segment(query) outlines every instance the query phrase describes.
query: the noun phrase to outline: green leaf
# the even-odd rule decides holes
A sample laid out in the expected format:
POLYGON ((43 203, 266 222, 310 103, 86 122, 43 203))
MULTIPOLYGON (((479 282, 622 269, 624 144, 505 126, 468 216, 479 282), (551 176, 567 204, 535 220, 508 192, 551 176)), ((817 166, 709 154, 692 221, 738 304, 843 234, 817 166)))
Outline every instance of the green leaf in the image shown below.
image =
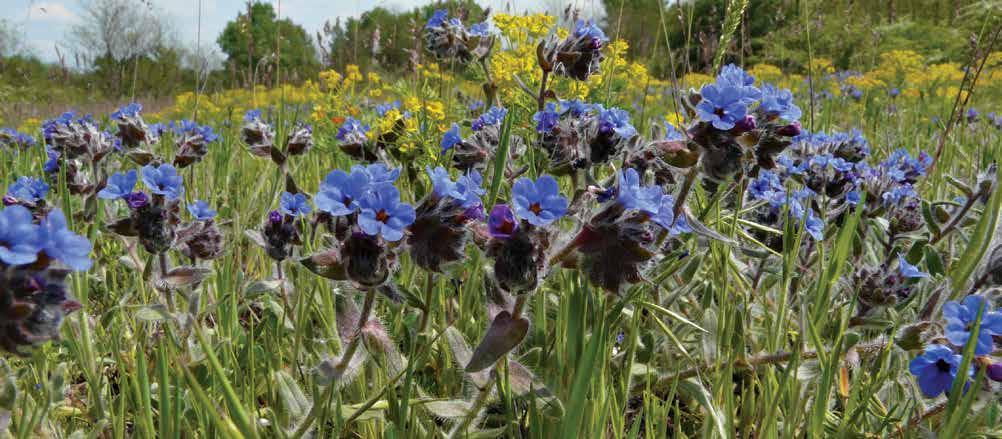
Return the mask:
POLYGON ((732 436, 725 433, 727 433, 724 419, 713 403, 712 396, 702 383, 691 378, 678 383, 678 392, 679 394, 696 400, 706 411, 709 418, 712 422, 717 434, 721 438, 727 438, 732 436))
POLYGON ((968 241, 968 245, 960 257, 951 267, 950 273, 952 280, 953 291, 950 299, 955 299, 965 292, 964 287, 987 250, 992 240, 992 235, 996 228, 998 220, 1000 204, 1002 200, 1002 191, 996 189, 992 194, 968 241))
POLYGON ((513 122, 516 118, 516 112, 513 107, 505 119, 502 127, 498 149, 495 154, 495 162, 491 185, 490 187, 487 206, 493 207, 496 202, 501 183, 504 178, 504 173, 509 155, 510 143, 511 129, 513 122))

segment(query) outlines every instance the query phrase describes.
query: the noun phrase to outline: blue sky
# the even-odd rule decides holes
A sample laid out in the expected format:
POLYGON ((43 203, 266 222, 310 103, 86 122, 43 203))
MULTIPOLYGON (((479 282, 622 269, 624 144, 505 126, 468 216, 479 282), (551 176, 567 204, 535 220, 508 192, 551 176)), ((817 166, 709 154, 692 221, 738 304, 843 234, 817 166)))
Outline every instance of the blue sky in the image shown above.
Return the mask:
MULTIPOLYGON (((28 49, 47 62, 57 60, 57 47, 70 61, 72 57, 62 40, 71 27, 78 22, 79 12, 87 0, 0 0, 0 19, 5 19, 19 30, 28 49)), ((326 20, 334 21, 336 17, 358 16, 363 12, 377 6, 401 10, 407 10, 417 5, 430 3, 430 0, 263 0, 280 8, 280 14, 304 26, 311 35, 321 28, 326 20)), ((144 0, 169 17, 184 44, 194 48, 199 27, 198 0, 144 0)), ((245 0, 201 0, 201 37, 202 47, 209 43, 215 49, 215 39, 229 21, 245 8, 245 0)), ((567 5, 572 4, 586 11, 600 9, 601 0, 481 0, 481 4, 492 7, 496 10, 533 11, 547 10, 558 11, 567 5)))

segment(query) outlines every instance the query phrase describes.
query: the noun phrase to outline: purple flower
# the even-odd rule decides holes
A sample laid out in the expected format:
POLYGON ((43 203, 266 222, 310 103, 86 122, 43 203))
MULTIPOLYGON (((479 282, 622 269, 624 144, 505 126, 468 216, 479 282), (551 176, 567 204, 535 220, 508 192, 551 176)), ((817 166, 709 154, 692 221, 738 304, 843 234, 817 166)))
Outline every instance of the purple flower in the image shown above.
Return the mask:
POLYGON ((462 138, 460 134, 460 129, 457 123, 453 123, 450 129, 444 134, 440 144, 441 148, 443 154, 457 144, 462 142, 462 138))
POLYGON ((812 210, 808 211, 808 212, 805 224, 805 229, 816 241, 820 241, 824 239, 824 221, 814 215, 812 210))
POLYGON ((564 215, 568 207, 568 199, 560 194, 558 182, 551 176, 543 174, 534 183, 530 178, 522 177, 516 181, 512 190, 512 200, 515 215, 519 218, 527 221, 531 224, 542 227, 552 223, 564 215))
POLYGON ((305 216, 311 212, 312 208, 306 195, 302 193, 293 194, 285 191, 280 198, 280 204, 279 211, 284 214, 295 217, 305 216))
POLYGON ((498 204, 493 207, 488 218, 488 230, 491 236, 497 239, 507 239, 511 237, 518 228, 518 222, 510 206, 506 204, 498 204))
POLYGON ((758 109, 767 115, 776 116, 788 121, 797 121, 801 117, 802 113, 799 107, 793 103, 793 98, 792 93, 788 90, 778 88, 770 84, 764 84, 762 88, 762 98, 758 109))
POLYGON ((899 89, 895 87, 888 90, 888 93, 889 97, 894 98, 900 95, 900 91, 899 89))
POLYGON ((79 271, 87 270, 91 267, 92 263, 88 255, 93 247, 88 239, 73 232, 67 228, 67 221, 61 209, 55 209, 43 219, 39 228, 41 245, 46 254, 51 258, 59 261, 73 269, 79 271))
POLYGON ((178 175, 176 169, 167 163, 156 167, 152 165, 147 165, 142 168, 142 178, 144 185, 148 187, 152 193, 162 195, 171 200, 179 198, 184 192, 182 177, 178 175))
POLYGON ((148 205, 149 200, 147 195, 142 192, 136 192, 127 194, 124 198, 130 208, 135 209, 139 209, 148 205))
POLYGON ((132 192, 138 180, 137 172, 133 169, 125 173, 115 173, 109 177, 106 187, 97 194, 99 198, 112 200, 125 198, 132 192))
POLYGON ((961 303, 954 301, 947 302, 943 307, 943 316, 947 323, 945 330, 945 334, 950 343, 960 348, 964 347, 972 335, 973 327, 978 315, 979 311, 982 313, 980 327, 978 332, 975 350, 975 355, 988 355, 994 351, 993 336, 1002 335, 1002 313, 994 311, 984 297, 979 295, 969 295, 961 303))
POLYGON ((11 205, 0 210, 0 261, 8 265, 21 265, 36 262, 38 253, 41 249, 41 240, 38 226, 33 223, 33 217, 31 211, 21 205, 11 205))
MULTIPOLYGON (((939 395, 945 391, 949 390, 958 374, 960 365, 963 357, 954 353, 950 348, 938 344, 934 344, 926 347, 924 353, 910 362, 909 371, 915 376, 924 395, 931 398, 939 395)), ((965 376, 969 376, 973 373, 969 369, 965 376)))
MULTIPOLYGON (((670 195, 665 195, 660 198, 658 209, 651 219, 654 222, 670 232, 674 232, 675 219, 674 210, 675 199, 670 195)), ((679 233, 669 233, 675 235, 679 233)), ((683 219, 679 216, 679 220, 683 219)))
POLYGON ((609 136, 612 132, 622 139, 629 139, 637 135, 637 130, 630 124, 628 111, 617 108, 612 108, 607 110, 603 109, 599 112, 599 132, 609 136))
POLYGON ((190 214, 198 221, 205 221, 214 218, 218 213, 210 207, 208 203, 202 200, 196 200, 194 203, 188 204, 187 208, 190 214))
POLYGON ((721 86, 714 84, 703 86, 701 93, 702 99, 697 106, 697 113, 701 119, 712 124, 716 128, 720 130, 731 130, 737 122, 743 120, 747 112, 747 106, 744 93, 740 88, 732 86, 721 86))
POLYGON ((560 114, 557 112, 555 104, 551 103, 547 103, 545 109, 540 112, 536 112, 533 117, 533 121, 537 122, 536 129, 538 133, 548 133, 556 127, 559 122, 560 114))
POLYGON ((778 199, 783 199, 785 202, 785 188, 777 175, 767 170, 761 170, 758 178, 752 181, 748 188, 748 192, 753 198, 772 202, 778 199))
POLYGON ((50 188, 43 180, 37 178, 24 176, 19 178, 8 187, 7 196, 19 201, 31 203, 37 203, 45 198, 50 188))
POLYGON ((316 203, 318 210, 328 213, 334 216, 341 216, 348 215, 356 211, 358 207, 357 202, 365 193, 369 185, 369 179, 367 174, 363 172, 352 172, 350 175, 341 170, 334 170, 325 177, 316 196, 316 203))
POLYGON ((359 200, 360 212, 357 223, 364 233, 371 236, 381 236, 388 241, 399 241, 403 237, 405 228, 414 222, 416 218, 415 208, 406 203, 401 202, 399 191, 393 185, 384 185, 374 188, 359 200))

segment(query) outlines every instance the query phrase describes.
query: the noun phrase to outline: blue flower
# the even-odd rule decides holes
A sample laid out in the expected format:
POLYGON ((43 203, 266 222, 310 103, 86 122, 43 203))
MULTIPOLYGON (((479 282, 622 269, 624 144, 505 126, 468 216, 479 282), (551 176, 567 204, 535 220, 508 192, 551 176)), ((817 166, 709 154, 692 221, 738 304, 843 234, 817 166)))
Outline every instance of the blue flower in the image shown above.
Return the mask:
POLYGON ((674 208, 675 200, 671 195, 663 195, 659 201, 658 211, 651 217, 651 220, 665 229, 671 231, 675 222, 674 208))
POLYGON ((808 213, 805 224, 805 229, 816 241, 820 241, 824 239, 824 221, 814 215, 813 211, 808 211, 808 213))
POLYGON ((552 176, 542 175, 534 183, 530 178, 522 177, 515 182, 512 189, 512 202, 516 216, 536 226, 547 226, 561 217, 567 212, 568 200, 560 194, 558 183, 552 176))
POLYGON ((479 131, 484 127, 490 125, 500 125, 507 113, 507 109, 502 107, 492 106, 489 110, 481 115, 475 120, 472 123, 472 129, 475 131, 479 131))
POLYGON ((969 295, 960 303, 951 300, 943 306, 943 316, 947 323, 945 330, 945 334, 950 343, 958 347, 963 348, 971 337, 974 324, 980 310, 982 314, 975 350, 975 355, 987 355, 994 351, 993 335, 1002 335, 1002 313, 992 310, 990 305, 982 295, 969 295))
POLYGON ((770 84, 764 84, 762 88, 762 98, 758 108, 764 113, 770 115, 777 116, 788 121, 797 121, 801 117, 802 113, 799 107, 793 103, 793 94, 788 90, 780 89, 770 84))
POLYGON ((36 145, 36 140, 30 135, 22 133, 10 128, 0 128, 0 145, 6 145, 22 148, 26 148, 36 145))
POLYGON ((125 117, 137 117, 142 109, 142 105, 134 102, 121 107, 110 115, 110 119, 122 119, 125 117))
POLYGON ((622 139, 629 139, 637 135, 637 130, 630 124, 628 111, 617 108, 612 108, 607 110, 601 110, 599 114, 599 132, 607 135, 613 132, 622 139))
POLYGON ((917 197, 917 193, 910 184, 896 186, 881 195, 885 205, 894 205, 899 204, 902 200, 913 197, 917 197))
POLYGON ((67 228, 67 221, 61 209, 55 209, 43 219, 39 228, 39 233, 41 245, 47 256, 61 262, 74 270, 81 271, 89 269, 93 263, 88 256, 93 246, 88 239, 73 232, 67 228))
POLYGON ((36 262, 38 253, 41 249, 40 235, 38 226, 33 223, 33 217, 31 211, 20 205, 12 205, 0 210, 0 261, 8 265, 21 265, 36 262))
POLYGON ((400 100, 395 100, 394 102, 381 104, 376 105, 375 110, 378 116, 383 116, 391 110, 400 108, 400 100))
POLYGON ((196 200, 194 203, 188 204, 187 208, 189 212, 196 220, 205 221, 214 218, 217 214, 217 212, 211 208, 207 202, 202 200, 196 200))
POLYGON ((600 43, 608 41, 608 39, 604 33, 594 22, 590 21, 578 20, 575 25, 574 34, 575 38, 587 38, 593 41, 596 41, 600 43))
POLYGON ((119 199, 124 198, 132 192, 138 180, 137 172, 133 169, 125 173, 115 173, 109 177, 106 187, 97 194, 99 198, 106 199, 119 199))
POLYGON ((219 136, 214 132, 212 127, 207 125, 203 126, 197 124, 196 122, 187 120, 183 120, 179 121, 171 121, 170 126, 177 135, 201 136, 206 143, 211 143, 218 139, 219 136))
POLYGON ((717 84, 738 87, 749 87, 754 86, 755 78, 738 66, 732 63, 724 66, 716 78, 717 84))
POLYGON ((245 122, 251 122, 258 119, 261 119, 262 111, 259 109, 252 109, 245 112, 244 119, 245 122))
POLYGON ((179 198, 184 192, 182 177, 178 175, 176 169, 172 166, 168 164, 163 164, 157 167, 151 165, 147 165, 142 168, 142 180, 144 184, 154 194, 162 195, 171 200, 179 198))
POLYGON ((453 192, 455 184, 452 180, 447 170, 440 166, 435 168, 428 167, 427 165, 426 170, 432 183, 433 193, 437 196, 441 198, 448 196, 453 192))
POLYGON ((556 127, 559 122, 560 115, 557 111, 555 104, 551 103, 547 103, 545 108, 543 111, 534 113, 533 119, 536 123, 536 130, 540 133, 549 133, 552 129, 556 127))
POLYGON ((565 109, 568 113, 574 117, 579 117, 593 109, 593 105, 587 103, 577 99, 571 100, 564 100, 560 102, 560 106, 565 109))
POLYGON ((20 177, 8 187, 7 196, 17 200, 32 203, 37 203, 45 198, 50 188, 43 180, 32 177, 20 177))
POLYGON ((496 239, 507 239, 514 235, 518 228, 518 222, 511 208, 506 204, 497 204, 492 209, 488 219, 488 231, 491 236, 496 239))
POLYGON ((830 163, 833 169, 839 172, 845 173, 851 171, 853 168, 853 163, 846 160, 840 157, 834 158, 830 161, 830 163))
POLYGON ((444 134, 440 144, 443 154, 457 144, 462 142, 462 138, 460 134, 460 129, 457 123, 453 123, 450 129, 444 134))
POLYGON ((858 190, 853 190, 846 193, 845 198, 846 202, 852 205, 857 205, 861 200, 861 196, 858 190))
POLYGON ((47 145, 46 146, 47 161, 43 164, 43 171, 48 174, 55 173, 59 168, 59 163, 60 153, 51 147, 47 145))
POLYGON ((483 179, 480 173, 475 170, 471 170, 465 175, 459 177, 456 182, 452 191, 449 195, 454 199, 460 202, 463 208, 472 208, 483 204, 480 197, 486 194, 486 190, 482 188, 483 179))
POLYGON ((926 278, 930 275, 919 270, 917 266, 910 264, 903 255, 899 253, 898 256, 899 268, 899 272, 903 277, 908 278, 926 278))
POLYGON ((312 208, 306 195, 302 193, 293 194, 285 191, 280 198, 280 204, 279 211, 283 214, 295 217, 305 216, 311 212, 312 208))
POLYGON ((319 210, 335 216, 341 216, 348 215, 356 211, 358 207, 357 202, 367 191, 369 184, 369 179, 367 174, 363 172, 354 172, 350 175, 341 170, 334 170, 325 177, 316 196, 316 205, 319 210))
POLYGON ((702 99, 697 106, 697 113, 701 119, 712 124, 716 128, 720 130, 731 130, 737 122, 743 120, 747 112, 747 106, 744 93, 740 88, 732 86, 721 86, 714 84, 704 86, 701 90, 702 99))
POLYGON ((425 26, 426 30, 427 28, 440 27, 447 21, 448 17, 448 11, 444 9, 439 9, 434 11, 433 15, 430 17, 425 26))
POLYGON ((352 166, 352 174, 357 173, 363 173, 368 179, 368 184, 374 185, 391 184, 391 185, 396 181, 400 174, 400 168, 390 168, 386 165, 382 163, 375 163, 364 166, 358 165, 352 166))
POLYGON ((679 130, 673 125, 667 122, 664 123, 665 131, 664 140, 671 141, 683 141, 688 139, 687 135, 679 130))
POLYGON ((369 125, 362 124, 360 121, 351 117, 347 117, 344 123, 339 128, 337 132, 336 137, 339 141, 347 143, 364 143, 367 139, 367 133, 370 129, 369 125))
POLYGON ((899 89, 895 87, 888 90, 888 95, 892 98, 899 96, 900 92, 900 90, 899 89))
MULTIPOLYGON (((915 376, 924 395, 931 398, 937 396, 950 389, 959 372, 959 368, 962 361, 962 356, 956 354, 948 347, 937 344, 926 346, 924 353, 910 362, 909 371, 915 376)), ((968 370, 966 376, 970 376, 972 371, 968 370)))
POLYGON ((471 26, 469 30, 470 35, 475 36, 481 37, 485 37, 490 36, 492 29, 490 23, 485 21, 485 22, 476 23, 471 26))
POLYGON ((618 173, 617 202, 625 209, 636 209, 653 215, 659 212, 663 193, 661 187, 656 185, 648 186, 641 186, 640 176, 637 171, 631 168, 628 168, 618 173))
POLYGON ((390 185, 382 185, 369 192, 359 200, 360 211, 357 223, 363 232, 371 236, 380 236, 387 241, 399 241, 403 237, 405 228, 414 222, 416 215, 414 208, 408 204, 401 202, 398 189, 390 185))
POLYGON ((772 201, 782 198, 785 202, 785 190, 782 183, 777 175, 770 171, 765 170, 761 170, 758 178, 752 181, 748 188, 749 195, 756 199, 761 200, 772 201))

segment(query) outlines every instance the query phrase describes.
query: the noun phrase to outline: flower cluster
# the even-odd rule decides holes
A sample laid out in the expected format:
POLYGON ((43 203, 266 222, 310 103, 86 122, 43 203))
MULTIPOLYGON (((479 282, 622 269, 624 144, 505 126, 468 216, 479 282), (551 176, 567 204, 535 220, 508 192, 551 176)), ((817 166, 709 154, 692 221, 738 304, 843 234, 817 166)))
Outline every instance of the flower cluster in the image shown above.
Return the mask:
POLYGON ((987 378, 996 381, 1002 381, 1002 363, 996 363, 988 356, 995 351, 994 337, 1002 335, 1002 312, 995 311, 985 297, 980 295, 969 295, 962 302, 950 301, 943 306, 942 312, 945 323, 945 344, 931 344, 925 347, 923 354, 912 360, 909 366, 910 372, 915 376, 924 395, 931 398, 949 391, 959 377, 964 381, 964 390, 971 384, 967 381, 975 374, 975 367, 987 368, 987 378), (977 360, 966 370, 960 370, 963 357, 961 353, 969 343, 974 343, 974 354, 977 360))
POLYGON ((69 230, 66 218, 61 209, 55 209, 40 217, 22 205, 15 204, 0 208, 0 316, 0 348, 14 354, 27 354, 33 346, 59 337, 59 330, 64 316, 80 308, 80 304, 71 297, 66 279, 72 270, 82 271, 90 268, 92 262, 89 256, 92 246, 88 239, 69 230))
POLYGON ((617 108, 605 108, 600 104, 590 104, 576 100, 570 100, 557 103, 548 103, 544 109, 533 116, 537 131, 541 137, 541 146, 547 152, 550 163, 550 172, 558 175, 608 162, 615 156, 623 151, 625 147, 638 133, 631 123, 627 111, 617 108))
POLYGON ((183 180, 174 167, 168 164, 157 165, 149 164, 141 169, 141 177, 143 184, 150 193, 134 190, 140 176, 135 170, 113 174, 108 180, 108 185, 97 194, 100 199, 124 201, 130 210, 130 215, 115 221, 109 225, 109 229, 123 236, 137 237, 148 252, 155 254, 166 252, 175 244, 176 229, 180 221, 180 199, 184 192, 183 180))
POLYGON ((423 29, 423 38, 426 50, 434 54, 436 58, 444 60, 455 60, 461 63, 466 63, 475 58, 483 58, 493 45, 492 26, 487 22, 477 23, 467 29, 457 17, 450 18, 447 10, 439 9, 429 18, 423 29))
POLYGON ((20 150, 26 149, 32 147, 37 143, 34 137, 28 134, 22 133, 10 128, 0 128, 0 146, 20 150))
POLYGON ((609 40, 597 24, 591 21, 578 20, 570 34, 561 40, 551 40, 539 61, 544 71, 553 71, 558 74, 582 81, 586 81, 590 76, 599 72, 599 66, 604 56, 600 50, 609 40))
POLYGON ((185 120, 171 122, 170 127, 173 131, 175 135, 175 146, 177 150, 174 160, 174 165, 180 168, 184 168, 202 160, 204 156, 208 153, 208 146, 219 138, 211 126, 203 125, 199 125, 193 121, 185 120))

